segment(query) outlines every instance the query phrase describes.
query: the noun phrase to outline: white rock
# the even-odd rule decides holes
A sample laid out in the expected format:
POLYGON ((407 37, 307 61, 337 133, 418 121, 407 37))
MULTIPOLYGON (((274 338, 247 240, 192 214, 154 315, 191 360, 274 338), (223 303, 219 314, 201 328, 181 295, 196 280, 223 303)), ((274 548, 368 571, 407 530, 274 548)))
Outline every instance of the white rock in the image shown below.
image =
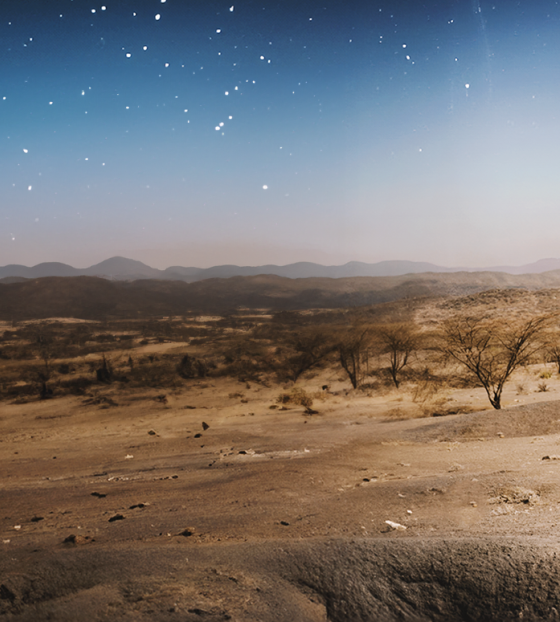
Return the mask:
POLYGON ((407 529, 407 527, 401 524, 388 520, 386 520, 385 523, 395 530, 401 530, 403 531, 407 529))

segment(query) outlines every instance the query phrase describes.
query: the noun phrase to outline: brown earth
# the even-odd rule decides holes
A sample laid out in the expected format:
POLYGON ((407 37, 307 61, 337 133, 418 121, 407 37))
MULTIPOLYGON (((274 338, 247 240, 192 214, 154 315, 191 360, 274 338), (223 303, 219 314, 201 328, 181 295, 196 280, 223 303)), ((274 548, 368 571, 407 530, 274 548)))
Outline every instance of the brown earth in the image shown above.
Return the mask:
MULTIPOLYGON (((557 620, 560 612, 560 402, 532 389, 518 397, 511 385, 504 401, 525 400, 521 406, 442 417, 420 417, 406 390, 379 397, 344 390, 337 381, 313 406, 320 414, 306 416, 300 406, 281 411, 276 399, 280 389, 215 379, 164 395, 157 391, 98 393, 96 398, 73 397, 0 406, 0 620, 274 620, 557 620)), ((452 398, 485 409, 480 389, 468 389, 452 398)), ((316 392, 321 383, 316 379, 302 386, 316 392)), ((549 389, 556 390, 559 380, 552 378, 549 389)))

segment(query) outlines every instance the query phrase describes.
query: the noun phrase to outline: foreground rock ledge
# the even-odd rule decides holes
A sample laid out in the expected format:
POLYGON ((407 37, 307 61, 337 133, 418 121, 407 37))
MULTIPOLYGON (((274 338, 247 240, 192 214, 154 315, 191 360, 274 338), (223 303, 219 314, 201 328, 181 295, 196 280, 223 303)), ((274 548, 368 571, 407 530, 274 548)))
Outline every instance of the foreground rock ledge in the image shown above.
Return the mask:
POLYGON ((17 550, 0 558, 0 615, 3 620, 55 620, 59 622, 84 620, 255 621, 345 621, 440 620, 560 620, 560 545, 553 539, 531 537, 523 538, 447 539, 398 538, 382 540, 315 540, 296 543, 279 541, 254 544, 194 546, 171 543, 157 547, 144 545, 104 548, 93 545, 45 551, 17 550))

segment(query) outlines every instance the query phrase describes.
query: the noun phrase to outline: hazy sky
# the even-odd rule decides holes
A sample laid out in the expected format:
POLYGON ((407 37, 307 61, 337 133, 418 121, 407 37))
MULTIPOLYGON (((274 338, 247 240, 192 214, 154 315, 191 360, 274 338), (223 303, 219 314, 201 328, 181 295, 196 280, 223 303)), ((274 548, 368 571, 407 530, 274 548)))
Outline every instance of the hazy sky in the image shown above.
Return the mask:
POLYGON ((154 266, 285 263, 307 260, 336 265, 353 259, 371 262, 389 259, 425 260, 449 266, 517 264, 560 255, 560 107, 560 6, 556 0, 267 1, 151 0, 1 0, 0 15, 0 264, 62 261, 81 268, 117 254, 144 261, 154 266))

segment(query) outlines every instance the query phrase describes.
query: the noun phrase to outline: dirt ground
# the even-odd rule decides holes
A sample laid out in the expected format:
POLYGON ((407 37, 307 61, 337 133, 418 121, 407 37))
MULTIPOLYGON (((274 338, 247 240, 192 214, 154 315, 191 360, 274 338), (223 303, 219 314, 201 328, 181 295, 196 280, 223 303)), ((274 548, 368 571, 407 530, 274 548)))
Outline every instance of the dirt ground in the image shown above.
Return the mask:
MULTIPOLYGON (((347 391, 347 383, 334 383, 313 403, 318 414, 306 415, 302 407, 279 407, 279 387, 250 386, 226 379, 192 383, 191 388, 162 394, 152 390, 100 394, 96 398, 72 397, 0 406, 0 620, 343 620, 559 619, 560 564, 560 401, 555 400, 557 379, 551 378, 547 392, 537 391, 538 368, 509 383, 503 411, 486 410, 442 417, 422 417, 406 392, 374 396, 347 391)), ((486 409, 483 392, 467 388, 446 398, 486 409)), ((302 384, 310 391, 320 391, 321 378, 302 384)))

